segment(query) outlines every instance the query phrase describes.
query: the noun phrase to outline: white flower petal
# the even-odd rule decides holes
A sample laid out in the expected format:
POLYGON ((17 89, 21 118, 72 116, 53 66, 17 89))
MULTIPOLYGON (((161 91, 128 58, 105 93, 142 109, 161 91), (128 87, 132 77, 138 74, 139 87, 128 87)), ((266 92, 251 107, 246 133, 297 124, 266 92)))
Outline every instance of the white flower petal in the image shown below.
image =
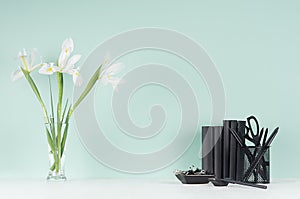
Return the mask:
MULTIPOLYGON (((50 68, 51 67, 53 71, 53 72, 57 72, 60 71, 60 68, 57 66, 52 62, 48 64, 50 68)), ((47 63, 46 62, 46 64, 47 64, 47 63)))
POLYGON ((82 76, 80 75, 82 74, 80 74, 78 69, 74 69, 76 70, 73 70, 73 81, 75 86, 80 86, 82 84, 83 80, 82 76))
POLYGON ((113 87, 115 90, 117 86, 120 83, 121 79, 113 76, 114 75, 120 71, 123 67, 123 64, 119 63, 115 63, 117 64, 113 64, 103 69, 100 73, 99 78, 103 85, 107 85, 109 82, 113 87))
POLYGON ((67 62, 68 57, 69 59, 70 54, 68 54, 63 51, 60 53, 60 55, 58 61, 58 65, 60 68, 64 68, 67 62))
POLYGON ((23 48, 23 56, 27 56, 27 52, 25 48, 23 48))
POLYGON ((62 45, 61 49, 62 51, 67 53, 68 54, 72 53, 74 49, 74 43, 72 39, 73 38, 69 38, 65 39, 62 45))
POLYGON ((114 90, 115 90, 120 83, 121 83, 121 79, 119 78, 113 77, 115 78, 111 78, 110 81, 110 83, 112 86, 114 90))
POLYGON ((23 57, 27 57, 27 52, 25 48, 24 47, 22 51, 19 51, 18 56, 16 57, 20 58, 23 57))
POLYGON ((107 69, 104 69, 102 67, 99 73, 99 79, 100 79, 104 76, 105 76, 107 69))
POLYGON ((19 52, 18 53, 17 58, 21 58, 23 55, 21 51, 19 52))
POLYGON ((21 78, 22 76, 23 78, 23 73, 19 67, 17 70, 12 73, 11 78, 12 81, 15 81, 21 78))
POLYGON ((105 56, 103 64, 103 67, 105 67, 109 65, 110 61, 110 55, 108 52, 105 56))
POLYGON ((31 67, 30 72, 31 72, 35 70, 40 67, 42 67, 48 64, 46 63, 40 63, 42 64, 38 64, 31 67))
POLYGON ((118 73, 124 66, 122 63, 115 63, 117 64, 113 64, 108 67, 107 72, 108 73, 112 75, 114 75, 118 73))
POLYGON ((55 66, 52 65, 54 64, 48 64, 40 68, 39 73, 41 74, 50 75, 54 73, 55 71, 56 73, 57 67, 55 66))
POLYGON ((82 55, 75 55, 71 57, 68 61, 66 65, 65 70, 71 70, 69 69, 74 68, 74 65, 80 60, 81 56, 82 55))
POLYGON ((64 73, 68 73, 66 74, 73 75, 74 73, 74 69, 72 67, 71 69, 62 71, 64 73))
POLYGON ((113 64, 103 68, 102 69, 100 72, 99 78, 100 77, 107 75, 111 76, 117 74, 122 68, 123 70, 124 65, 121 63, 115 63, 117 64, 113 64))
POLYGON ((31 53, 30 56, 30 62, 29 60, 30 67, 32 67, 36 59, 37 55, 37 50, 38 49, 34 48, 31 53))
POLYGON ((101 81, 103 85, 107 85, 109 83, 109 79, 105 76, 102 76, 100 80, 101 81))

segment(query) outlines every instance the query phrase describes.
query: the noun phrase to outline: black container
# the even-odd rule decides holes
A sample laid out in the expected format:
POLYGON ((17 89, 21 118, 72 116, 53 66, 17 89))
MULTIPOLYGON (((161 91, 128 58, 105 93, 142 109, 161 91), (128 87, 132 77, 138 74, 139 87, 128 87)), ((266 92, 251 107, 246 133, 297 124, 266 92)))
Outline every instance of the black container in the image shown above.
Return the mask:
POLYGON ((178 173, 174 175, 178 178, 176 179, 178 179, 184 184, 206 184, 210 181, 207 179, 215 177, 213 176, 215 175, 186 175, 182 173, 178 173))
MULTIPOLYGON (((255 168, 248 179, 243 180, 244 182, 253 183, 270 183, 270 147, 268 147, 265 152, 263 156, 256 167, 255 168)), ((243 175, 245 175, 245 173, 252 163, 246 155, 245 153, 244 155, 244 170, 243 175)), ((262 147, 248 146, 248 148, 250 151, 252 155, 252 162, 255 154, 254 153, 258 154, 262 147)))

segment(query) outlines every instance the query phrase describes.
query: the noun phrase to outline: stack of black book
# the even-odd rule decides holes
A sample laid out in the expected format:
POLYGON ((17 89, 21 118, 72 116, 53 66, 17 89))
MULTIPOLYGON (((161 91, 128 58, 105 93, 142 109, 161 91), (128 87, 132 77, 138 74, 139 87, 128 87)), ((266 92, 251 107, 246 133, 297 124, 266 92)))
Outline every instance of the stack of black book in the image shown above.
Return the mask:
POLYGON ((244 138, 245 132, 246 121, 228 120, 223 120, 223 126, 202 126, 202 169, 206 170, 210 174, 214 174, 215 178, 222 179, 230 179, 238 181, 242 181, 244 169, 244 154, 242 151, 241 147, 231 133, 229 129, 232 129, 239 134, 241 138, 244 138))

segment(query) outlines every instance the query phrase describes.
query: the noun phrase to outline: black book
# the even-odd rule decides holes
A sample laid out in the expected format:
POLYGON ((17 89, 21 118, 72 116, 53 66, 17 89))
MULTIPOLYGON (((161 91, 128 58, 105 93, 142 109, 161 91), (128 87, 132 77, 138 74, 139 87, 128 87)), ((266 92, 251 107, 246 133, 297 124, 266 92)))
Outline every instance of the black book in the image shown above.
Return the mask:
MULTIPOLYGON (((229 168, 229 178, 233 180, 236 180, 236 173, 237 155, 237 142, 233 135, 229 131, 230 137, 230 146, 229 163, 230 161, 229 168)), ((237 122, 236 120, 232 120, 231 122, 230 120, 229 128, 237 132, 237 122)))
POLYGON ((202 169, 206 170, 208 173, 209 174, 214 174, 213 155, 214 154, 213 149, 214 149, 213 144, 213 128, 208 126, 203 126, 202 129, 202 169))
POLYGON ((222 164, 223 162, 222 169, 222 178, 227 178, 231 177, 229 175, 230 155, 230 134, 229 130, 230 126, 230 120, 224 120, 223 123, 224 128, 223 129, 223 138, 222 151, 223 155, 222 164))
POLYGON ((213 134, 214 140, 214 172, 215 178, 220 179, 222 178, 222 168, 223 164, 222 159, 222 138, 223 126, 214 126, 213 128, 214 136, 213 134))
MULTIPOLYGON (((237 156, 236 173, 236 180, 238 181, 242 181, 244 169, 244 161, 245 155, 241 148, 241 147, 238 143, 237 145, 237 156)), ((238 121, 237 124, 237 131, 236 131, 240 137, 243 142, 245 142, 245 137, 244 139, 245 133, 245 131, 246 121, 238 121)))

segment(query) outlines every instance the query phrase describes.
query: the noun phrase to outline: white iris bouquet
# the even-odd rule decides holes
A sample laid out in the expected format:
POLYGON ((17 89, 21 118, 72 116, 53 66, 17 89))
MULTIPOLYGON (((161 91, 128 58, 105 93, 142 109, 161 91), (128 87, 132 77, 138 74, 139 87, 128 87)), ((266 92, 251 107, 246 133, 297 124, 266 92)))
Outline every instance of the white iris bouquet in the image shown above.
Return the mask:
POLYGON ((120 81, 119 77, 114 77, 121 69, 123 65, 119 63, 113 64, 110 65, 108 60, 104 61, 96 70, 78 99, 72 104, 68 99, 63 102, 64 88, 64 75, 71 75, 75 86, 79 86, 82 84, 83 80, 80 73, 80 67, 75 66, 81 58, 81 55, 77 54, 72 56, 71 55, 74 50, 74 43, 71 38, 67 38, 63 43, 61 47, 61 51, 57 62, 43 63, 34 64, 37 56, 37 50, 35 49, 28 53, 25 49, 21 52, 19 52, 18 57, 21 61, 21 63, 13 74, 11 79, 14 81, 24 76, 38 100, 42 108, 45 119, 46 127, 46 133, 49 147, 50 165, 49 173, 47 179, 66 180, 64 172, 64 155, 69 126, 69 121, 74 111, 91 90, 97 81, 99 80, 106 86, 109 82, 115 90, 120 81), (50 101, 50 110, 47 109, 37 86, 30 73, 38 69, 39 74, 46 75, 56 75, 58 88, 57 89, 57 103, 55 108, 54 103, 52 90, 50 78, 49 79, 50 101))

